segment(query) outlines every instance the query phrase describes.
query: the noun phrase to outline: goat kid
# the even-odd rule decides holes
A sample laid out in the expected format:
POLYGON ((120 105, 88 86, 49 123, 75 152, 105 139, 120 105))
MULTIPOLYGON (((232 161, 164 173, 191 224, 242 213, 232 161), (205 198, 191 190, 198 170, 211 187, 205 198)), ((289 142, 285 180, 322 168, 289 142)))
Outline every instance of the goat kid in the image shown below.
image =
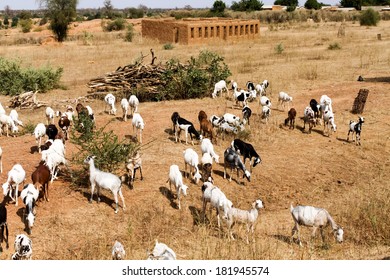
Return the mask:
POLYGON ((23 234, 18 234, 15 239, 14 246, 15 252, 11 257, 12 260, 31 260, 33 251, 32 247, 32 243, 31 239, 27 236, 23 234))
POLYGON ((250 171, 246 170, 245 166, 241 160, 238 153, 234 150, 231 148, 229 148, 225 150, 224 155, 224 179, 226 179, 226 167, 230 167, 231 171, 230 173, 230 177, 229 181, 233 180, 232 179, 232 173, 233 169, 237 169, 237 182, 239 182, 239 170, 242 170, 244 174, 243 173, 243 178, 245 177, 250 183, 250 178, 251 176, 250 171))
POLYGON ((364 123, 364 117, 360 116, 358 119, 358 121, 353 121, 351 120, 349 124, 349 129, 347 137, 347 143, 349 140, 349 136, 352 131, 352 141, 354 141, 354 133, 356 136, 356 145, 361 145, 360 140, 360 136, 362 128, 362 124, 364 123))

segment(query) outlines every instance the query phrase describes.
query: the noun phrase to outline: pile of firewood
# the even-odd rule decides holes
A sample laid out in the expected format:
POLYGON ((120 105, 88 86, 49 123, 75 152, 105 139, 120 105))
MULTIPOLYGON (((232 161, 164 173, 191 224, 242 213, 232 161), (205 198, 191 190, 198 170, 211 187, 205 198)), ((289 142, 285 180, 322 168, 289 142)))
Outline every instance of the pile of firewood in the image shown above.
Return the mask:
POLYGON ((159 87, 164 86, 164 82, 162 76, 166 70, 165 66, 159 64, 155 65, 154 62, 156 58, 154 55, 153 50, 150 50, 152 55, 152 61, 150 65, 142 64, 142 60, 146 57, 141 55, 141 59, 136 63, 127 65, 123 67, 118 67, 115 71, 108 73, 103 77, 92 79, 87 85, 89 88, 89 93, 109 92, 120 92, 126 94, 142 91, 146 93, 150 96, 157 94, 159 90, 159 87))
POLYGON ((12 108, 17 108, 24 109, 28 108, 35 109, 43 106, 47 106, 47 103, 37 101, 36 96, 37 92, 30 91, 15 96, 10 99, 10 103, 9 107, 12 108))

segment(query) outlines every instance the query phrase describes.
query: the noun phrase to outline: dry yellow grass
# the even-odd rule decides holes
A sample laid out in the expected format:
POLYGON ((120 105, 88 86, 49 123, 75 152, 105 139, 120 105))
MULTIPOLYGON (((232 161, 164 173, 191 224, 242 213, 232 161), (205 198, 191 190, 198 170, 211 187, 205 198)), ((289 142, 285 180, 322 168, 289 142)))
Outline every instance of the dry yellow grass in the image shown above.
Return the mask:
MULTIPOLYGON (((189 182, 189 195, 183 199, 182 211, 178 210, 166 183, 169 167, 173 162, 183 167, 182 152, 187 146, 175 143, 169 132, 171 115, 175 110, 198 126, 197 115, 200 109, 205 110, 208 115, 229 112, 240 114, 239 109, 231 109, 231 100, 216 101, 209 98, 205 99, 141 104, 140 110, 146 122, 143 141, 152 142, 142 150, 145 181, 136 180, 134 190, 123 188, 128 210, 113 214, 111 193, 104 191, 102 202, 89 204, 90 190, 86 181, 84 187, 76 188, 59 179, 50 188, 50 203, 39 203, 36 225, 31 236, 34 246, 34 259, 109 259, 112 246, 116 238, 124 244, 129 259, 146 259, 146 249, 151 249, 156 239, 167 244, 175 250, 179 259, 379 259, 390 256, 388 211, 390 203, 389 186, 389 83, 390 51, 388 47, 390 35, 389 22, 382 22, 376 27, 367 28, 346 22, 346 37, 337 38, 339 24, 331 23, 289 25, 276 31, 269 31, 266 26, 261 29, 261 39, 251 42, 240 42, 221 45, 183 46, 175 45, 173 50, 163 50, 162 44, 136 36, 133 43, 125 43, 116 33, 108 34, 93 29, 90 44, 84 44, 82 38, 59 45, 2 45, 0 55, 9 58, 20 58, 24 65, 64 67, 62 82, 69 88, 39 95, 37 99, 48 102, 58 110, 66 105, 57 101, 76 98, 87 94, 86 82, 133 61, 142 54, 148 54, 150 47, 154 49, 159 61, 165 61, 173 57, 184 61, 206 49, 221 54, 233 73, 231 78, 237 81, 242 88, 248 80, 259 82, 267 78, 271 84, 269 92, 274 108, 268 126, 258 120, 259 105, 254 102, 250 141, 261 155, 264 162, 254 169, 251 182, 241 185, 223 179, 223 165, 215 165, 215 182, 239 208, 248 209, 254 200, 260 198, 265 202, 265 209, 261 211, 255 235, 256 243, 245 245, 244 230, 240 228, 237 241, 228 241, 225 231, 221 232, 216 229, 215 212, 207 215, 209 223, 200 223, 201 187, 189 182), (281 126, 288 113, 277 107, 277 93, 282 90, 293 96, 299 118, 311 99, 326 94, 333 98, 338 132, 329 137, 322 136, 322 128, 318 127, 309 135, 301 132, 302 123, 298 118, 297 129, 291 131, 281 126), (303 239, 308 242, 304 248, 288 243, 293 224, 289 209, 290 203, 314 205, 327 208, 336 221, 345 228, 345 242, 337 245, 329 233, 324 247, 318 239, 309 243, 310 230, 302 229, 303 239), (350 113, 354 99, 360 88, 368 88, 370 92, 364 114, 366 121, 363 127, 361 148, 346 142, 349 120, 358 118, 350 113), (328 46, 336 42, 341 46, 341 50, 328 50, 328 46), (279 54, 275 52, 275 47, 282 43, 284 50, 279 54), (364 83, 356 82, 358 75, 368 78, 364 83), (379 82, 373 78, 387 78, 387 82, 379 82), (382 41, 376 39, 376 33, 382 33, 382 41)), ((27 172, 28 179, 39 159, 39 155, 29 153, 35 142, 32 136, 26 135, 12 139, 0 138, 4 154, 3 162, 5 171, 0 177, 2 183, 6 178, 6 172, 17 162, 21 162, 27 172)), ((11 238, 24 230, 21 206, 17 207, 7 205, 11 238)), ((20 119, 36 123, 45 119, 43 109, 20 111, 20 119)), ((90 101, 100 126, 113 118, 104 113, 104 104, 100 101, 90 101)), ((123 137, 132 133, 131 125, 116 119, 107 127, 123 137)), ((214 148, 220 156, 232 139, 227 139, 214 148)), ((4 250, 0 259, 9 259, 12 250, 4 250)), ((9 97, 0 96, 1 103, 7 106, 9 97)), ((71 144, 67 144, 68 155, 75 150, 71 144)), ((5 38, 12 42, 12 36, 29 36, 18 34, 5 38)), ((200 153, 197 144, 194 149, 200 153)))

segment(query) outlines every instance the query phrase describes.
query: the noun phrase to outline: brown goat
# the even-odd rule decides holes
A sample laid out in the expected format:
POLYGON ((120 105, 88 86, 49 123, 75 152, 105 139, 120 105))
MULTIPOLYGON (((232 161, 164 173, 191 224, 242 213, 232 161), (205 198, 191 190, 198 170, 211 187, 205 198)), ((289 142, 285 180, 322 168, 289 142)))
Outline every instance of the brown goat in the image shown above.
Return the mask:
POLYGON ((297 112, 296 111, 294 108, 291 108, 288 112, 288 118, 285 119, 285 126, 289 125, 289 129, 294 129, 295 127, 295 120, 297 112))
POLYGON ((200 123, 200 134, 201 134, 205 137, 209 137, 212 142, 214 138, 215 145, 217 143, 215 133, 213 129, 213 126, 210 120, 208 120, 207 114, 202 110, 201 110, 198 115, 198 119, 200 123))
POLYGON ((214 183, 212 176, 212 164, 208 163, 206 163, 202 165, 202 178, 203 182, 209 182, 214 183))
POLYGON ((47 201, 49 201, 48 197, 49 191, 49 184, 51 177, 50 171, 48 167, 45 163, 44 161, 41 161, 36 169, 32 174, 31 177, 34 185, 35 187, 38 182, 42 188, 41 189, 43 193, 43 198, 47 201))

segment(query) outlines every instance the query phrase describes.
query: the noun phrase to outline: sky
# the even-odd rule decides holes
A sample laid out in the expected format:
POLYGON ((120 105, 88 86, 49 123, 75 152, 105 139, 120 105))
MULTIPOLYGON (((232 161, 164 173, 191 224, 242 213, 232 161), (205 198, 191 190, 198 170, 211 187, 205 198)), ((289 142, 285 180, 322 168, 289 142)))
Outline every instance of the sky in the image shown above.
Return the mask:
MULTIPOLYGON (((187 5, 189 5, 194 8, 210 8, 216 0, 171 0, 167 1, 149 0, 111 0, 111 3, 114 7, 119 9, 133 7, 137 7, 141 4, 149 8, 182 8, 187 5)), ((10 8, 15 10, 28 9, 34 10, 39 8, 39 1, 35 0, 0 0, 0 10, 3 10, 5 6, 9 6, 10 8)), ((86 8, 96 8, 103 7, 104 0, 79 0, 77 8, 79 9, 86 8)), ((321 0, 320 2, 327 4, 334 5, 339 3, 339 0, 321 0)), ((264 5, 269 5, 273 4, 275 0, 261 0, 264 5)), ((230 6, 233 1, 224 1, 227 6, 230 6)), ((306 0, 299 0, 300 6, 303 6, 306 0)), ((239 0, 234 1, 239 2, 239 0)))

